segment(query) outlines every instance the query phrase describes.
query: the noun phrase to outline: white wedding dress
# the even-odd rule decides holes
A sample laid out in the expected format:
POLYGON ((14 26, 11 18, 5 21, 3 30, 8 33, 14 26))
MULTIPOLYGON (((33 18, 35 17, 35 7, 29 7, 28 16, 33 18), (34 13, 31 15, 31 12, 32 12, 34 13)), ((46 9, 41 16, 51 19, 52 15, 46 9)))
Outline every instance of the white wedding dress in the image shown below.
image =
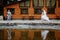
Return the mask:
POLYGON ((50 22, 49 21, 49 18, 47 17, 46 12, 44 9, 41 16, 41 20, 46 21, 50 22))

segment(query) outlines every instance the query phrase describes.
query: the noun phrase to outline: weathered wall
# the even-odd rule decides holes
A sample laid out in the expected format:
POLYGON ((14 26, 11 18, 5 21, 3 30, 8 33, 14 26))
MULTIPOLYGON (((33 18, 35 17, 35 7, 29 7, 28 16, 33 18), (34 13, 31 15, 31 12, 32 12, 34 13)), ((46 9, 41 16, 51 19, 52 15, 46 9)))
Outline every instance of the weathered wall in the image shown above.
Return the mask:
MULTIPOLYGON (((21 14, 21 9, 19 8, 19 4, 18 3, 9 5, 4 7, 4 16, 6 19, 7 15, 6 17, 7 13, 7 8, 14 8, 15 10, 15 12, 16 13, 12 14, 12 19, 20 19, 24 18, 29 19, 31 16, 36 19, 36 18, 39 19, 40 19, 41 14, 34 14, 34 9, 32 5, 32 0, 30 3, 30 7, 28 9, 28 14, 23 15, 25 14, 21 14)), ((59 17, 57 18, 60 18, 59 14, 60 16, 60 10, 59 12, 60 8, 58 6, 58 2, 56 0, 56 3, 55 14, 47 14, 49 18, 53 18, 52 19, 59 17)), ((46 10, 46 7, 43 7, 43 10, 45 8, 46 10)))

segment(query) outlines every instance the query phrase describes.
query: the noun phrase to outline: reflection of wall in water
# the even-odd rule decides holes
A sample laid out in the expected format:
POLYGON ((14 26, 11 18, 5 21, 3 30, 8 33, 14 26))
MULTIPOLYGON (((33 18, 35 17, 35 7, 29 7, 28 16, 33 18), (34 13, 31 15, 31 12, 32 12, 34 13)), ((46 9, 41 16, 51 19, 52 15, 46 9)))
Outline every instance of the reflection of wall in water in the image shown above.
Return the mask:
POLYGON ((48 34, 46 39, 49 40, 56 40, 55 36, 55 32, 50 31, 48 34))
POLYGON ((21 34, 20 40, 30 40, 28 36, 28 31, 24 31, 26 32, 21 32, 21 33, 20 36, 21 34))
POLYGON ((42 40, 41 36, 41 32, 39 30, 38 32, 34 32, 34 35, 33 40, 42 40))
POLYGON ((15 32, 11 32, 11 36, 12 38, 10 39, 14 40, 15 36, 15 32))
MULTIPOLYGON (((24 31, 20 30, 11 30, 11 35, 12 39, 10 40, 42 40, 41 34, 41 30, 22 30, 24 31)), ((47 40, 60 40, 60 31, 56 32, 58 31, 50 31, 47 36, 46 39, 47 40)), ((6 35, 8 35, 6 31, 7 30, 0 30, 0 40, 4 40, 2 39, 7 40, 8 38, 8 36, 6 35)))
POLYGON ((0 40, 4 40, 4 30, 0 30, 0 40))

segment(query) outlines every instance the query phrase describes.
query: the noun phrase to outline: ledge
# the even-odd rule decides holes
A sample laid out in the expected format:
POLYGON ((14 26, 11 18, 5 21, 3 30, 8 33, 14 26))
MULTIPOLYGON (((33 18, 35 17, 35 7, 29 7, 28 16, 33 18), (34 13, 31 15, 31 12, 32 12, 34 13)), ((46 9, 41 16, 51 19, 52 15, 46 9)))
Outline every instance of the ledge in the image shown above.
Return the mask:
POLYGON ((50 22, 38 20, 13 20, 7 21, 9 20, 5 21, 7 20, 3 21, 0 21, 0 29, 49 29, 47 30, 52 29, 57 30, 55 29, 60 30, 60 20, 50 20, 50 22))

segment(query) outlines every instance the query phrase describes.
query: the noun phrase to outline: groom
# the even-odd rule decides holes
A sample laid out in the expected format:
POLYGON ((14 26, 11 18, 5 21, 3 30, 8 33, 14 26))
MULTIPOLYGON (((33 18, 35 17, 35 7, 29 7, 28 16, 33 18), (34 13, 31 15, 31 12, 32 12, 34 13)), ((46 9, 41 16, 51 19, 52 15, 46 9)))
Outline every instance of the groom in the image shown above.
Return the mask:
POLYGON ((11 14, 10 10, 8 10, 7 15, 7 20, 11 20, 11 14))

